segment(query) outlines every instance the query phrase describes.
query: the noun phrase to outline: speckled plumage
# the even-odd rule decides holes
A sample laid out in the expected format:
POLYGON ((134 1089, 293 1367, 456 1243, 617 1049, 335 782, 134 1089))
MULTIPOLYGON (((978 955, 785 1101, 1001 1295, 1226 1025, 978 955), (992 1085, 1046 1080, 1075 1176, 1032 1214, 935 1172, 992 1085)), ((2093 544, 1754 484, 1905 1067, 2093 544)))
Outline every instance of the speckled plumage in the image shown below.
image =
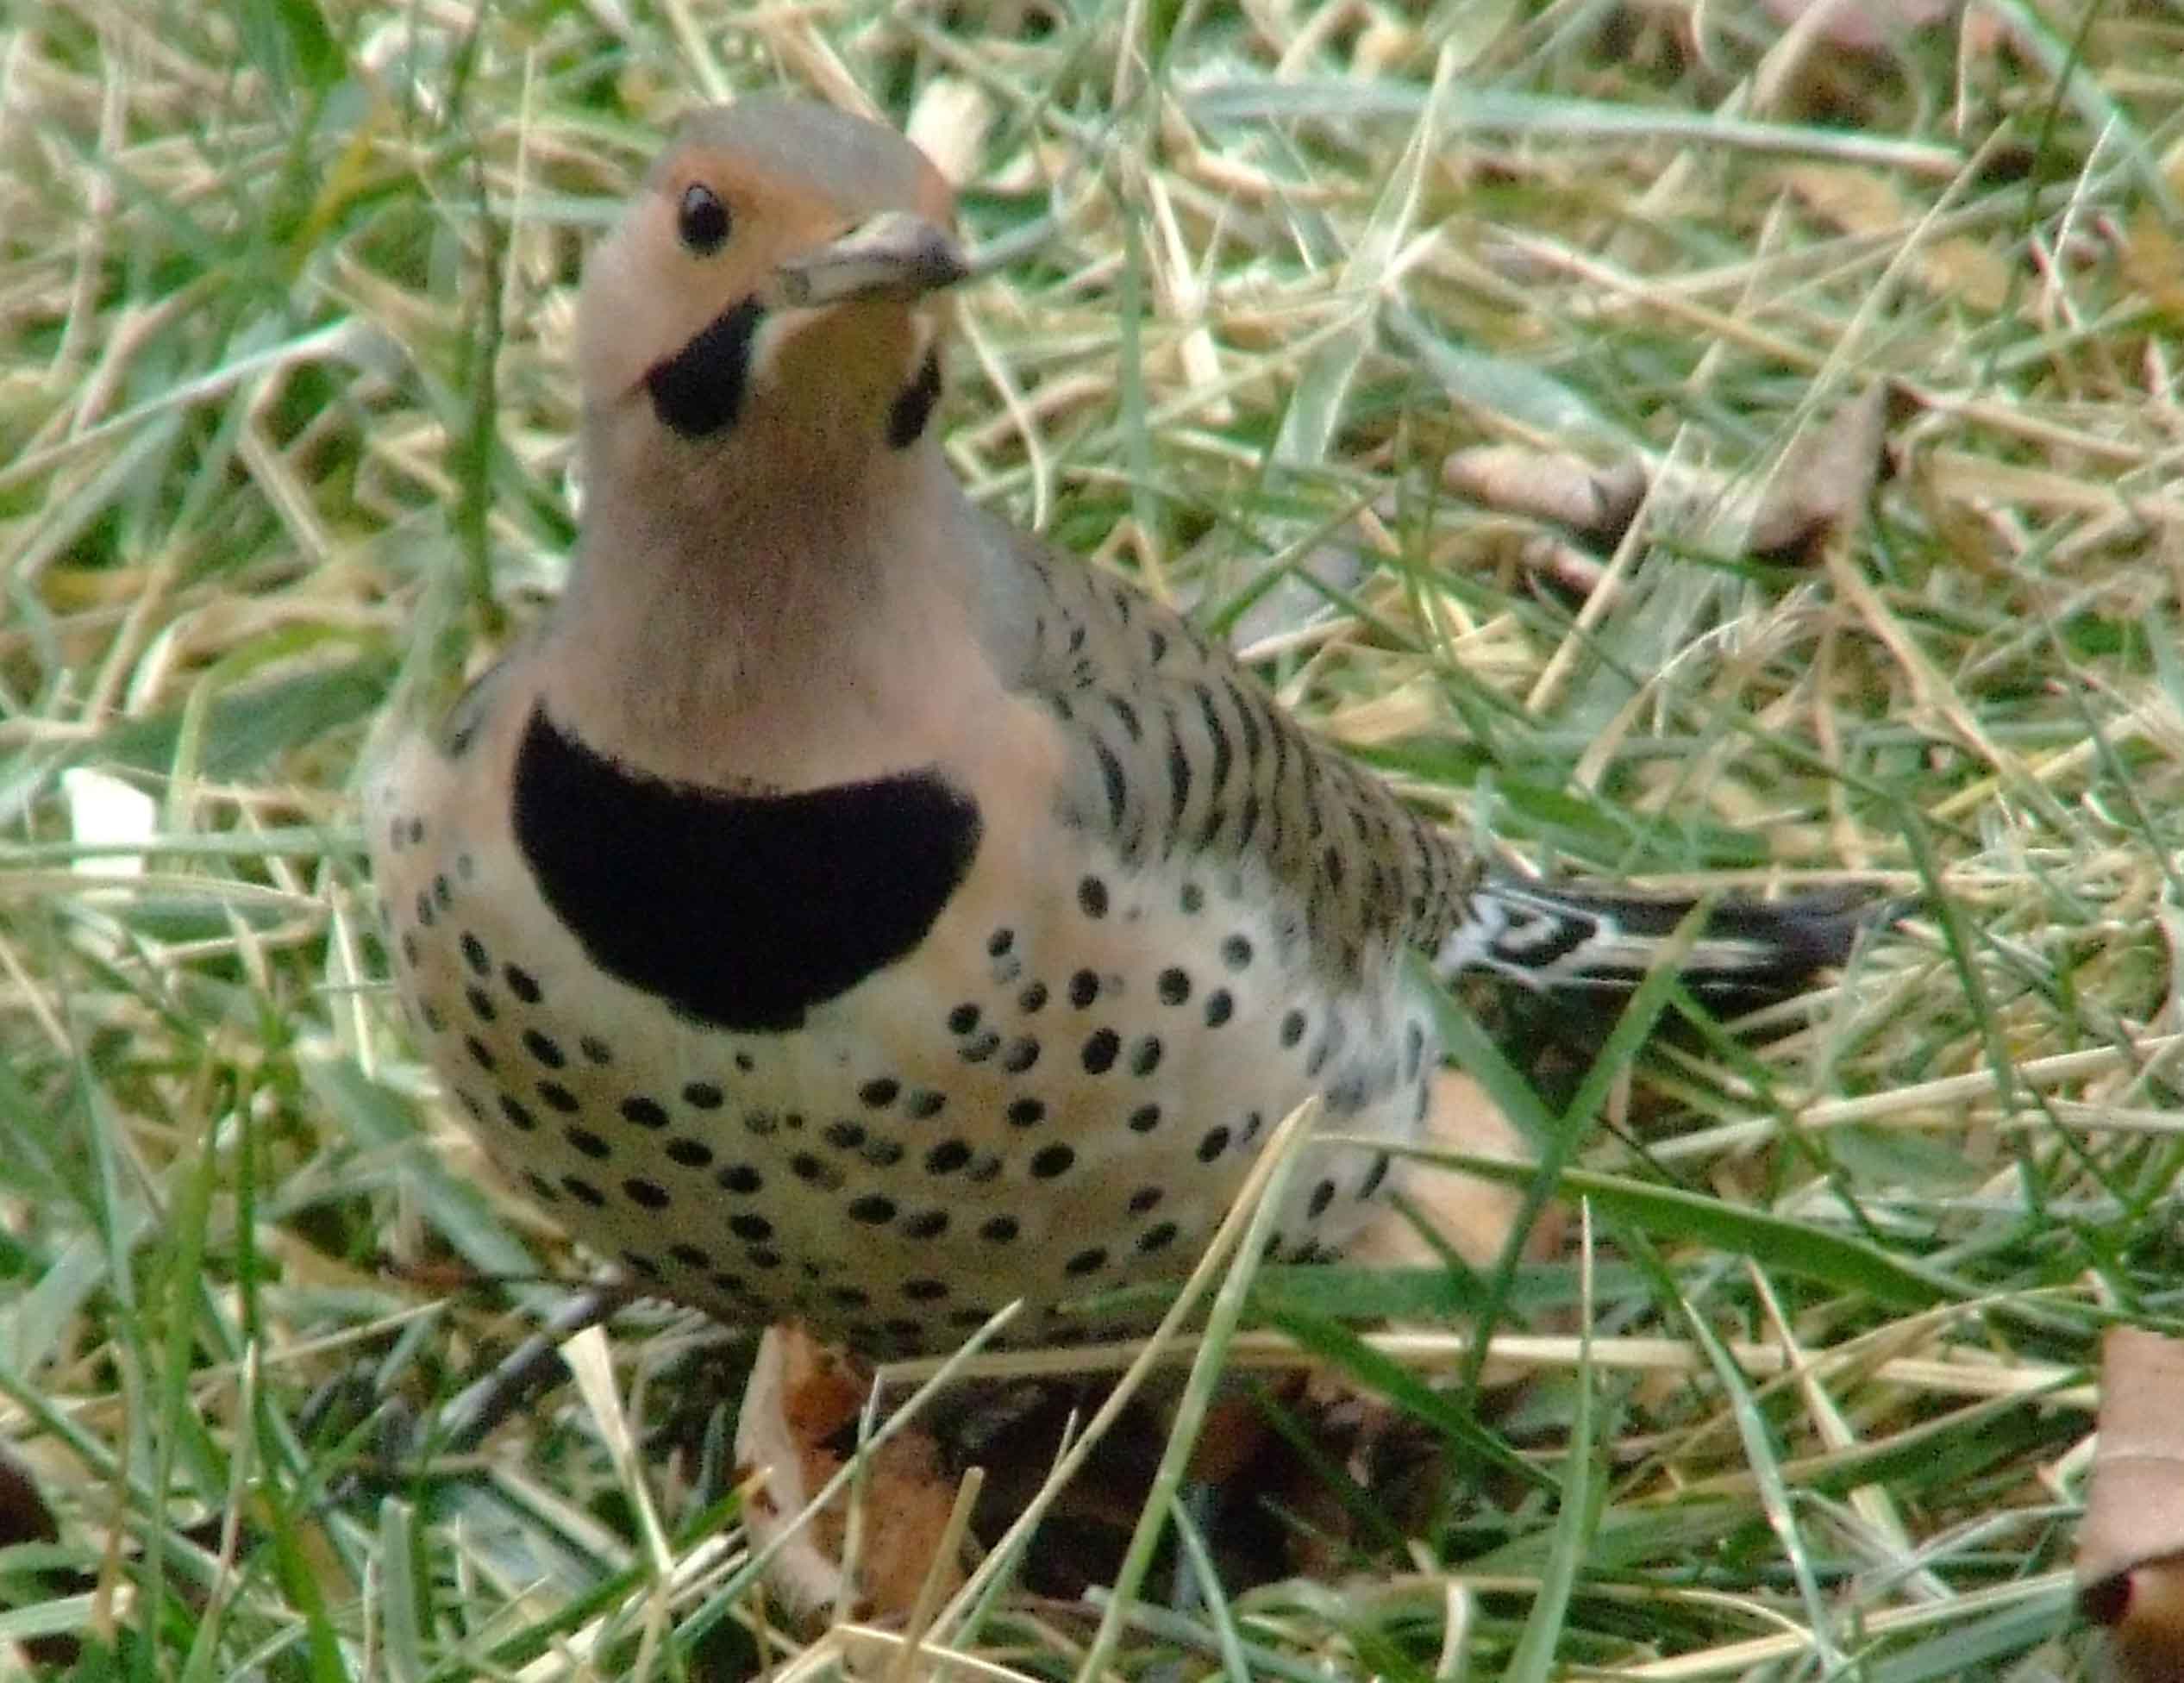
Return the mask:
MULTIPOLYGON (((660 1292, 737 1322, 798 1317, 869 1350, 929 1347, 1020 1295, 1037 1305, 1185 1270, 1274 1123, 1313 1092, 1340 1130, 1401 1142, 1420 1130, 1438 1057, 1429 1011, 1405 982, 1405 949, 1530 979, 1628 984, 1674 916, 1485 882, 1461 845, 1282 712, 1252 678, 1178 616, 971 507, 924 429, 936 389, 948 195, 914 149, 885 130, 810 108, 751 100, 689 123, 587 275, 582 319, 587 497, 582 549, 560 610, 433 729, 397 731, 370 777, 366 805, 399 983, 434 1064, 491 1155, 587 1242, 660 1292)), ((1386 1153, 1316 1149, 1275 1224, 1285 1258, 1336 1254, 1393 1179, 1386 1153)), ((1795 974, 1839 954, 1849 927, 1746 908, 1693 954, 1696 974, 1795 974)))

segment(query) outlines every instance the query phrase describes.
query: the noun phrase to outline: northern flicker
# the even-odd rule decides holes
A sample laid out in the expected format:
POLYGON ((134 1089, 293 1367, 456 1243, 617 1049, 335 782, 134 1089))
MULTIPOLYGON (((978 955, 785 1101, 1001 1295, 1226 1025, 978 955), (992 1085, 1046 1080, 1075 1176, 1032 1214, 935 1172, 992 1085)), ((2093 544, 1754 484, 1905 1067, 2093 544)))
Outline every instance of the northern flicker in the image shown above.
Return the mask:
MULTIPOLYGON (((654 1291, 739 1323, 797 1318, 869 1353, 931 1348, 1021 1297, 1033 1307, 1186 1271, 1275 1123, 1314 1093, 1330 1128, 1399 1144, 1425 1125, 1439 1054, 1433 1017, 1404 962, 1415 951, 1443 976, 1483 968, 1535 988, 1628 989, 1689 905, 1506 880, 1288 714, 1225 652, 1177 614, 979 510, 959 487, 934 436, 949 286, 967 273, 947 185, 915 147, 885 128, 813 105, 750 97, 685 121, 585 273, 579 316, 585 497, 582 539, 559 608, 432 727, 397 736, 368 777, 369 834, 401 991, 447 1090, 493 1157, 580 1237, 654 1291)), ((1693 985, 1787 987, 1845 954, 1860 919, 1835 900, 1722 905, 1680 962, 1693 985)), ((1279 1214, 1279 1256, 1337 1256, 1399 1178, 1385 1151, 1317 1150, 1279 1214)))

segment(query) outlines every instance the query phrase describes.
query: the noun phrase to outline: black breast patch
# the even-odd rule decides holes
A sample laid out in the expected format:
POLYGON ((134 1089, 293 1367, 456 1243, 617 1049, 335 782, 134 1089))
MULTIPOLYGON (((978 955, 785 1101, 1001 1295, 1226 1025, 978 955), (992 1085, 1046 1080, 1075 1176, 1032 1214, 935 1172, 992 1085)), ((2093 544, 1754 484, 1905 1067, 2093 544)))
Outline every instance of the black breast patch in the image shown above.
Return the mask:
POLYGON ((967 874, 982 838, 977 804, 932 767, 785 795, 745 795, 675 784, 628 771, 554 726, 541 708, 534 708, 515 766, 512 816, 515 836, 545 899, 603 970, 699 1022, 743 1033, 794 1029, 810 1008, 836 997, 918 946, 967 874))

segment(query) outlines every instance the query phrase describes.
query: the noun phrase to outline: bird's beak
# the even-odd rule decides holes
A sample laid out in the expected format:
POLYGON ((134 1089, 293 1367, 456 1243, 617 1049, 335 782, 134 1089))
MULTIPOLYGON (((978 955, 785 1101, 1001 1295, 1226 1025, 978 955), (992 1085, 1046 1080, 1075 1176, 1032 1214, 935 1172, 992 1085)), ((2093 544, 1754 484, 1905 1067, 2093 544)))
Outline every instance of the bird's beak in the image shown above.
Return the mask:
POLYGON ((956 238, 936 223, 910 212, 891 211, 873 216, 829 244, 782 263, 773 272, 775 302, 790 307, 810 308, 860 299, 911 300, 958 282, 969 273, 966 256, 956 238))

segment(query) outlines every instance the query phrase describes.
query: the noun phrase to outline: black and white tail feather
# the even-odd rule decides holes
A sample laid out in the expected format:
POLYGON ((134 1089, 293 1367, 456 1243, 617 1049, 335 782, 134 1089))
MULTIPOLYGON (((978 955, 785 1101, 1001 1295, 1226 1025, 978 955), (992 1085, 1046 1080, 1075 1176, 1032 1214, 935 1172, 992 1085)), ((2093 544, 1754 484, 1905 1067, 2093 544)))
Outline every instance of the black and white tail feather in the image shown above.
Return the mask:
MULTIPOLYGON (((1691 898, 1649 897, 1530 882, 1495 873, 1488 875, 1470 896, 1469 916, 1442 942, 1434 967, 1446 980, 1467 973, 1488 973, 1536 991, 1629 992, 1642 982, 1699 900, 1691 898)), ((1811 893, 1776 902, 1724 898, 1712 905, 1696 937, 1674 961, 1684 984, 1699 997, 1718 1004, 1754 1004, 1795 993, 1819 970, 1845 962, 1862 930, 1892 921, 1902 910, 1855 891, 1811 893)))

